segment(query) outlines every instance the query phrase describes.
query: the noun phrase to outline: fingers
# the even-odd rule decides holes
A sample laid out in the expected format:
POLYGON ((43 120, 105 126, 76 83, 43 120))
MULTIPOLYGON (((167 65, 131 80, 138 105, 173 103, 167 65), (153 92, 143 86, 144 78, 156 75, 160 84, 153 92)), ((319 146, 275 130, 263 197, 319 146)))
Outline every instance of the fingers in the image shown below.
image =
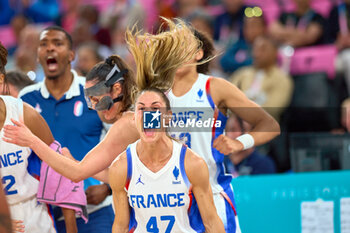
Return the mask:
POLYGON ((24 124, 22 122, 14 120, 15 119, 11 118, 12 123, 18 126, 24 126, 24 124))
POLYGON ((63 147, 62 149, 61 147, 61 154, 64 155, 64 156, 69 158, 75 161, 76 161, 74 157, 72 155, 67 147, 63 147))
POLYGON ((222 140, 224 135, 220 135, 214 140, 213 145, 214 149, 215 148, 219 145, 220 145, 221 141, 222 140))
POLYGON ((23 223, 23 221, 19 220, 12 220, 12 227, 14 232, 25 232, 25 227, 23 223))

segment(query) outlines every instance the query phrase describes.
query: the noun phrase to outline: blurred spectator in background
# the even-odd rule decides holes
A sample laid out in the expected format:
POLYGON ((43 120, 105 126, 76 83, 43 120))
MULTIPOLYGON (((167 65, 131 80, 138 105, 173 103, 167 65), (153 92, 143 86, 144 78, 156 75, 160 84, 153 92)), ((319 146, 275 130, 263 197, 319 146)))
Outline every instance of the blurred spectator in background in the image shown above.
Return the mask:
POLYGON ((8 51, 10 56, 14 54, 18 46, 18 44, 20 41, 20 35, 22 31, 28 24, 28 20, 24 15, 20 14, 15 16, 11 19, 11 26, 16 42, 14 46, 8 49, 8 51))
MULTIPOLYGON (((208 52, 210 49, 210 56, 213 56, 215 52, 216 48, 216 46, 213 41, 214 22, 214 18, 205 11, 204 9, 198 8, 191 14, 186 18, 187 21, 192 24, 192 25, 197 32, 195 34, 204 45, 204 46, 208 52)), ((206 71, 208 74, 213 76, 220 77, 224 77, 228 76, 223 73, 219 63, 219 56, 218 56, 211 60, 209 64, 208 71, 206 71)))
POLYGON ((253 66, 242 68, 234 73, 231 79, 233 83, 247 95, 247 97, 261 106, 278 121, 285 107, 287 107, 291 100, 293 89, 293 83, 291 77, 277 66, 277 57, 278 45, 271 39, 266 36, 260 36, 255 41, 253 45, 253 66))
POLYGON ((349 26, 350 18, 350 0, 345 0, 341 4, 335 5, 331 11, 328 23, 329 23, 328 28, 329 29, 328 38, 330 43, 335 43, 339 51, 336 64, 336 69, 338 73, 343 73, 346 81, 348 95, 350 92, 350 31, 349 33, 350 25, 349 26))
MULTIPOLYGON (((267 174, 276 173, 276 167, 274 161, 268 156, 260 154, 257 149, 255 147, 235 153, 225 157, 225 163, 226 171, 230 173, 235 176, 248 175, 267 174)), ((232 139, 235 139, 243 134, 248 132, 251 130, 251 126, 234 115, 230 115, 230 117, 228 118, 225 131, 227 136, 232 139)))
POLYGON ((241 38, 227 49, 220 61, 222 67, 224 72, 228 73, 232 73, 241 67, 250 65, 253 63, 252 52, 252 45, 255 39, 260 36, 265 34, 266 30, 266 23, 263 16, 258 17, 254 16, 252 17, 244 17, 243 32, 243 37, 241 38))
POLYGON ((348 98, 344 100, 341 105, 341 124, 343 128, 336 131, 338 133, 343 133, 347 132, 350 133, 350 98, 348 98))
POLYGON ((89 25, 89 29, 95 40, 101 44, 110 47, 111 45, 111 37, 110 33, 108 29, 101 26, 99 21, 100 13, 96 7, 92 5, 84 5, 79 8, 78 17, 78 18, 86 21, 89 25))
POLYGON ((175 11, 176 18, 177 17, 182 18, 186 18, 191 14, 197 9, 204 7, 205 3, 205 0, 176 0, 173 8, 175 11))
POLYGON ((296 47, 300 47, 319 44, 323 43, 323 39, 324 29, 326 25, 324 18, 313 10, 310 5, 310 0, 293 0, 296 4, 296 10, 293 12, 286 12, 282 13, 277 21, 273 22, 269 29, 271 36, 276 40, 283 44, 287 44, 296 47))
POLYGON ((214 18, 209 14, 207 12, 200 8, 197 9, 195 9, 191 14, 190 13, 186 19, 186 21, 190 22, 195 29, 204 33, 212 39, 213 39, 214 27, 214 18))
MULTIPOLYGON (((10 93, 10 95, 16 98, 18 97, 18 95, 19 91, 23 89, 25 87, 34 84, 35 82, 30 79, 25 73, 18 71, 9 71, 6 76, 10 93)), ((2 89, 1 85, 0 87, 0 91, 2 89)))
POLYGON ((39 34, 40 32, 38 27, 29 24, 21 31, 19 39, 19 44, 17 49, 14 55, 14 62, 12 69, 20 70, 26 74, 30 71, 33 71, 35 75, 35 79, 37 82, 43 80, 44 76, 44 73, 41 66, 39 64, 37 58, 37 49, 39 45, 39 34))
POLYGON ((74 25, 75 25, 78 17, 78 11, 79 7, 81 4, 81 0, 63 0, 59 3, 61 3, 61 11, 59 16, 56 21, 57 25, 59 25, 63 27, 67 32, 72 33, 74 25))
POLYGON ((214 40, 224 47, 230 44, 236 42, 240 38, 243 25, 244 11, 245 7, 243 4, 243 0, 222 0, 224 7, 225 12, 217 17, 215 21, 214 40))
POLYGON ((96 43, 90 42, 86 42, 88 43, 83 43, 77 50, 77 56, 76 67, 75 67, 78 74, 85 77, 87 73, 91 70, 93 66, 99 62, 103 61, 104 59, 99 53, 99 45, 96 43))
POLYGON ((23 14, 33 22, 36 23, 43 23, 53 21, 58 17, 59 13, 59 6, 57 0, 2 0, 0 3, 0 25, 9 24, 13 16, 19 14, 23 14))
POLYGON ((144 29, 146 23, 145 21, 146 17, 146 13, 147 13, 138 0, 115 0, 107 9, 101 16, 101 22, 107 27, 111 30, 113 30, 116 28, 121 28, 125 32, 126 28, 130 27, 130 28, 136 24, 138 29, 144 29))

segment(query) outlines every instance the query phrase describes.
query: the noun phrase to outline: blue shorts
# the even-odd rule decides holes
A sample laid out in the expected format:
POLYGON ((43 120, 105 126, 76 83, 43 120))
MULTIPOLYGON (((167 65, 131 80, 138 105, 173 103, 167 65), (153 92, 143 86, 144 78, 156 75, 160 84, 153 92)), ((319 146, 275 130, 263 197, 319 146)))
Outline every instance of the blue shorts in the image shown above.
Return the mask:
MULTIPOLYGON (((115 215, 111 205, 102 208, 89 214, 89 221, 85 225, 85 221, 81 218, 77 218, 77 222, 78 232, 81 233, 101 233, 112 232, 112 228, 114 220, 115 215)), ((57 221, 56 224, 57 229, 57 233, 64 233, 66 232, 65 223, 64 221, 57 221)))

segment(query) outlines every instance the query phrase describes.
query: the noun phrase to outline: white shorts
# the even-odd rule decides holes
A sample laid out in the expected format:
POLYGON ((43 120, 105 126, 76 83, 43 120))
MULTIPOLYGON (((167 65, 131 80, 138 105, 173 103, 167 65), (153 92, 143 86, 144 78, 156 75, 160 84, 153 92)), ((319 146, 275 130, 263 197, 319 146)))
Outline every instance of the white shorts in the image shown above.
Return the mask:
POLYGON ((46 204, 39 203, 34 195, 33 197, 23 202, 21 202, 8 206, 10 207, 11 217, 12 220, 22 220, 24 224, 25 228, 24 229, 26 233, 57 233, 54 227, 53 220, 49 214, 46 204))

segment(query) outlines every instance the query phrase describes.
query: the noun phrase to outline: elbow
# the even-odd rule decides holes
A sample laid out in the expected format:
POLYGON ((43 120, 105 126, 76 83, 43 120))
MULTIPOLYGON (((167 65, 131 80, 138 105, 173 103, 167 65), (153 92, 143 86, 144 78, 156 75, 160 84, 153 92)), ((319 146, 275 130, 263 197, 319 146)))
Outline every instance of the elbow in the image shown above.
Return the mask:
POLYGON ((71 181, 74 181, 72 182, 77 183, 85 179, 86 178, 80 175, 76 175, 73 177, 71 177, 71 181))
POLYGON ((274 138, 280 135, 281 133, 281 129, 279 124, 272 116, 271 119, 271 124, 270 122, 271 128, 271 132, 273 132, 274 136, 274 138))

